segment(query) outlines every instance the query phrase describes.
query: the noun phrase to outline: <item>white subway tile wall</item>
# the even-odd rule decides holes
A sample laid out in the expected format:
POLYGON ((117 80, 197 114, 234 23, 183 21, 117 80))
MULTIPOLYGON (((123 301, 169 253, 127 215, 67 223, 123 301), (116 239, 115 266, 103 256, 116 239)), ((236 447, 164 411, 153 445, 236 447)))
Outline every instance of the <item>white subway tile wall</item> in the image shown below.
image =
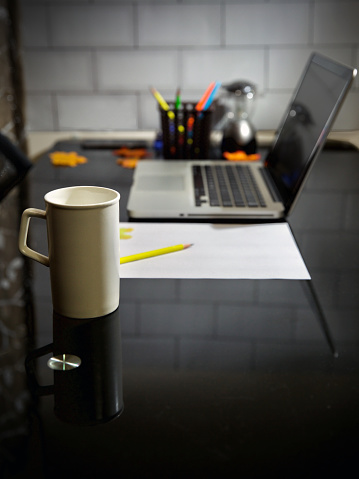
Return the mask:
POLYGON ((49 9, 49 18, 50 30, 49 35, 50 45, 56 47, 78 48, 125 47, 130 47, 134 46, 134 12, 132 7, 127 5, 117 6, 115 3, 109 6, 101 5, 83 4, 76 7, 76 2, 71 2, 75 5, 59 3, 60 6, 51 6, 49 9))
MULTIPOLYGON (((27 131, 156 129, 160 126, 157 105, 149 91, 149 86, 155 86, 168 99, 174 98, 176 88, 181 86, 184 100, 197 100, 211 81, 219 80, 225 82, 240 79, 248 79, 256 84, 259 94, 253 120, 258 129, 276 129, 307 58, 315 50, 357 67, 359 63, 359 2, 355 0, 344 1, 338 0, 239 0, 147 0, 20 0, 21 27, 27 108, 27 131)), ((338 130, 359 128, 359 81, 358 78, 334 126, 338 130)))
POLYGON ((220 13, 220 3, 204 6, 193 1, 193 4, 183 5, 184 4, 170 5, 142 5, 138 10, 138 41, 140 47, 154 46, 161 47, 166 46, 173 47, 194 46, 198 47, 219 46, 221 42, 220 13))
POLYGON ((102 129, 111 130, 113 124, 118 125, 118 129, 124 129, 137 130, 137 125, 136 116, 132 114, 136 106, 136 100, 134 95, 101 95, 94 94, 90 95, 58 95, 59 130, 69 129, 78 129, 80 124, 83 123, 83 129, 101 130, 102 129))
POLYGON ((270 3, 265 2, 259 3, 233 3, 226 4, 225 15, 226 28, 225 33, 225 45, 253 45, 268 46, 307 45, 310 37, 311 2, 304 2, 297 4, 290 2, 270 3))
POLYGON ((42 53, 32 51, 27 53, 24 57, 24 67, 26 80, 26 89, 32 92, 49 92, 58 94, 60 92, 66 91, 71 92, 76 91, 80 93, 85 92, 93 92, 92 65, 91 53, 87 51, 83 52, 73 51, 69 52, 61 51, 47 51, 40 52, 42 53))

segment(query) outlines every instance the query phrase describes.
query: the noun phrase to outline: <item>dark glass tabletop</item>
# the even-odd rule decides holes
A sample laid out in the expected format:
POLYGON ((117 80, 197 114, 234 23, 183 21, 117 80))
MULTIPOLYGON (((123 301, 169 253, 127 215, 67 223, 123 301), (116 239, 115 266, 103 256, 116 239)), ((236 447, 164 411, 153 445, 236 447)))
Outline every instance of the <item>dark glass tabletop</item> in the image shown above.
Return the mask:
MULTIPOLYGON (((52 308, 48 268, 25 260, 16 251, 16 243, 11 242, 13 257, 1 261, 0 336, 0 478, 123 477, 197 477, 199 473, 220 477, 262 478, 271 475, 282 478, 347 477, 355 467, 359 441, 359 241, 359 151, 326 149, 320 156, 289 222, 312 278, 311 282, 290 280, 245 280, 121 279, 120 308, 105 317, 83 320, 60 317, 52 308), (338 357, 334 355, 326 333, 332 338, 338 357), (22 270, 20 287, 14 280, 22 270)), ((89 161, 74 168, 55 168, 45 153, 28 175, 28 193, 20 207, 44 208, 43 195, 49 191, 64 186, 94 184, 113 188, 121 193, 121 221, 127 221, 126 204, 134 171, 117 165, 111 149, 83 149, 78 141, 55 144, 53 150, 76 151, 86 156, 89 161)), ((46 231, 43 223, 32 220, 31 241, 34 248, 46 252, 46 231)), ((9 243, 6 227, 1 227, 0 248, 9 243)))

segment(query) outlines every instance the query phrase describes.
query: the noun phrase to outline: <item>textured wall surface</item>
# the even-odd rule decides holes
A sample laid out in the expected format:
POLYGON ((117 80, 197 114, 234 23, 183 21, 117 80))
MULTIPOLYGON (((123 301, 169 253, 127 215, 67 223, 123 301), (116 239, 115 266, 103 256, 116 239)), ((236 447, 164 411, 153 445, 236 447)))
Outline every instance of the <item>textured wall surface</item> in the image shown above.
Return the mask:
MULTIPOLYGON (((3 477, 4 465, 16 463, 14 450, 23 444, 29 433, 24 421, 30 400, 24 366, 25 355, 29 344, 28 335, 32 329, 30 311, 28 304, 29 292, 25 285, 28 270, 27 265, 18 249, 18 234, 20 213, 24 203, 26 189, 23 184, 13 188, 10 192, 0 203, 0 452, 0 476, 3 477)), ((24 132, 22 108, 21 69, 18 56, 16 26, 16 2, 0 1, 0 131, 18 146, 24 147, 24 132)), ((5 156, 0 152, 0 175, 4 170, 5 156)))
MULTIPOLYGON (((168 99, 174 98, 177 87, 181 86, 184 99, 195 100, 199 98, 210 81, 219 80, 225 82, 240 79, 248 79, 256 84, 259 92, 254 119, 257 129, 275 129, 278 124, 309 54, 314 50, 354 66, 359 66, 359 2, 355 0, 262 0, 248 1, 210 0, 206 1, 166 0, 149 1, 112 0, 21 0, 23 53, 27 99, 27 127, 29 131, 154 129, 159 126, 157 106, 148 89, 152 84, 168 99)), ((336 123, 335 129, 359 129, 359 83, 358 78, 336 123)))

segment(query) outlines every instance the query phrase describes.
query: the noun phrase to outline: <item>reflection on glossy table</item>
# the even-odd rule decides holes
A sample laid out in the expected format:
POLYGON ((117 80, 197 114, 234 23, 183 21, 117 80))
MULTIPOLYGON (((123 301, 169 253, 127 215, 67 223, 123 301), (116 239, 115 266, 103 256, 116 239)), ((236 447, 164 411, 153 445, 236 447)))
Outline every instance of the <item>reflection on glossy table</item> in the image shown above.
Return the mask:
MULTIPOLYGON (((23 320, 11 321, 15 300, 9 305, 1 298, 0 348, 0 478, 123 477, 196 477, 199 473, 222 477, 259 478, 271 475, 284 478, 347 477, 355 464, 359 443, 359 297, 358 211, 359 201, 359 153, 355 151, 326 151, 320 156, 290 222, 310 273, 339 354, 334 358, 299 281, 265 280, 121 280, 120 308, 110 316, 80 322, 58 317, 52 310, 48 272, 42 265, 32 264, 27 301, 17 302, 15 307, 24 309, 23 320)), ((126 206, 133 171, 120 168, 109 150, 85 150, 89 163, 73 168, 54 168, 44 154, 29 176, 30 194, 26 206, 44 208, 43 197, 46 192, 62 186, 92 184, 114 188, 121 193, 121 221, 127 221, 126 206)), ((45 225, 34 223, 32 244, 46 252, 45 225)), ((2 265, 2 288, 11 281, 14 266, 2 265)), ((77 144, 62 143, 53 148, 75 149, 84 154, 77 144)))

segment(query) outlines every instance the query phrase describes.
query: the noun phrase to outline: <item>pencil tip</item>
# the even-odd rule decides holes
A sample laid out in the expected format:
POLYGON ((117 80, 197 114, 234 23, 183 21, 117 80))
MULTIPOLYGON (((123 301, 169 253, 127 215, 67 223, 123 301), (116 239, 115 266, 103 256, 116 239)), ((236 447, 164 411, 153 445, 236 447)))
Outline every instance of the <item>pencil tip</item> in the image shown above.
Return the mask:
POLYGON ((184 249, 186 249, 192 246, 194 244, 184 244, 183 248, 184 246, 184 249))

